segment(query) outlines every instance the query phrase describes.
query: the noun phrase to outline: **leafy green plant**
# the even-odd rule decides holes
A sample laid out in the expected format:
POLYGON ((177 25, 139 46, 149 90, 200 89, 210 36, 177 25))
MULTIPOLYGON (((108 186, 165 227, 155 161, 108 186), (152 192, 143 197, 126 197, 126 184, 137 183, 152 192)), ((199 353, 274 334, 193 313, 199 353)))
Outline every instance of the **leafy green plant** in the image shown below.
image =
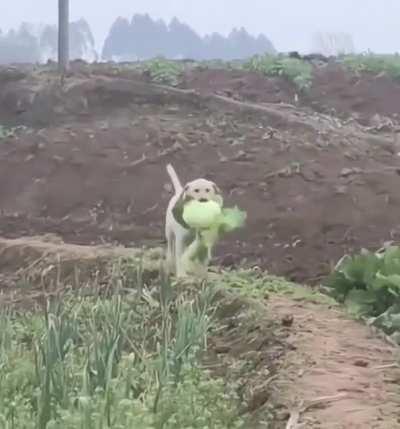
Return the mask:
POLYGON ((179 83, 181 74, 183 73, 183 65, 175 61, 165 59, 161 58, 157 58, 144 63, 144 71, 149 74, 150 78, 155 82, 172 86, 177 86, 179 83))
POLYGON ((343 257, 336 268, 326 281, 326 286, 334 298, 345 304, 353 315, 359 317, 373 317, 372 323, 379 323, 388 333, 392 334, 394 327, 398 325, 400 305, 400 247, 393 246, 375 253, 364 251, 359 255, 343 257))
POLYGON ((398 54, 389 55, 373 54, 367 53, 369 54, 349 55, 342 58, 343 64, 352 71, 358 73, 370 73, 376 75, 383 72, 388 74, 391 77, 395 79, 400 79, 400 55, 398 54))
POLYGON ((265 55, 263 56, 255 56, 243 65, 245 69, 258 72, 268 76, 281 76, 286 78, 297 86, 301 90, 307 90, 311 87, 312 81, 312 66, 308 63, 299 59, 280 56, 265 55))

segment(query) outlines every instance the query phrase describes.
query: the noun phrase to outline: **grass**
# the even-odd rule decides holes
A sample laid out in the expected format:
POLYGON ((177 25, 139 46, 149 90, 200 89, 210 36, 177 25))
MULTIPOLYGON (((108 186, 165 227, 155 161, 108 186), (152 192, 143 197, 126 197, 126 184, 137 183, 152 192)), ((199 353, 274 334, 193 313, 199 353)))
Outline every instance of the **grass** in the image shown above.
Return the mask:
POLYGON ((0 316, 0 426, 9 429, 67 429, 134 428, 143 429, 210 428, 219 429, 244 427, 237 411, 238 405, 235 391, 224 380, 212 377, 200 364, 200 354, 206 350, 208 334, 213 327, 214 301, 214 290, 211 286, 194 292, 181 290, 178 296, 167 279, 160 279, 157 285, 147 289, 136 274, 125 285, 128 275, 120 276, 121 288, 129 287, 133 293, 123 295, 116 290, 111 296, 98 295, 90 297, 67 295, 49 301, 42 312, 21 313, 3 310, 0 316), (141 294, 131 287, 140 281, 141 294))
POLYGON ((261 271, 249 269, 244 269, 225 273, 225 275, 219 279, 219 284, 239 295, 257 300, 268 299, 270 294, 283 295, 287 296, 296 301, 306 301, 318 304, 337 305, 335 299, 317 290, 288 281, 283 278, 265 274, 261 271))
POLYGON ((369 54, 360 54, 358 55, 350 55, 343 57, 343 63, 347 68, 356 73, 370 73, 376 75, 383 72, 394 79, 400 79, 400 54, 389 55, 369 54))
POLYGON ((6 139, 15 137, 23 133, 27 134, 32 132, 33 130, 25 126, 8 126, 0 124, 0 142, 6 139))

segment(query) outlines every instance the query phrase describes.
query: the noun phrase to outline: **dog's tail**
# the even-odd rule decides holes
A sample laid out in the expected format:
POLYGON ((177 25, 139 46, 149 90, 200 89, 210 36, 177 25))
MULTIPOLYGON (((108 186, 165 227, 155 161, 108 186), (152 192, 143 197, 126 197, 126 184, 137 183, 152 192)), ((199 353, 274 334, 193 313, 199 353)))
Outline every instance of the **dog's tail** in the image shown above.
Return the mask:
POLYGON ((170 177, 176 194, 181 192, 183 188, 181 183, 174 168, 171 164, 168 164, 166 167, 168 173, 170 177))

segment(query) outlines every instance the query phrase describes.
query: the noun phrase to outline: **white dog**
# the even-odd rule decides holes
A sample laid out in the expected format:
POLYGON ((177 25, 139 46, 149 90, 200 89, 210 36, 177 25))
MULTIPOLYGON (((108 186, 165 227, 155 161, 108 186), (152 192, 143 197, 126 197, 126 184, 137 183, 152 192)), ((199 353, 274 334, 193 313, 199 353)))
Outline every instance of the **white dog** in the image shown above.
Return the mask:
POLYGON ((199 233, 189 227, 182 218, 184 205, 189 201, 194 199, 203 202, 211 200, 216 201, 222 208, 223 202, 221 192, 214 182, 202 178, 194 180, 188 183, 183 187, 172 165, 168 163, 167 171, 171 179, 174 189, 174 194, 169 202, 166 214, 165 232, 167 243, 167 265, 169 271, 175 271, 177 277, 182 277, 186 275, 192 270, 201 271, 201 275, 206 275, 209 262, 211 255, 211 249, 208 248, 205 257, 196 265, 192 260, 192 256, 195 254, 199 244, 199 233))

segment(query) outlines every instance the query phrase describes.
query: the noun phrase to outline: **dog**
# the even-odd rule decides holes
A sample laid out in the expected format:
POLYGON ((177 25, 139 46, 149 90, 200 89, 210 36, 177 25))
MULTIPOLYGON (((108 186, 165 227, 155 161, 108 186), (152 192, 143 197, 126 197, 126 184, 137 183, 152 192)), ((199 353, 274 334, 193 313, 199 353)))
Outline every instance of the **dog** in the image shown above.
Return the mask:
POLYGON ((187 225, 183 218, 183 213, 184 205, 191 200, 196 200, 202 202, 213 200, 223 207, 223 199, 221 191, 214 182, 201 178, 192 181, 183 186, 175 170, 171 164, 168 164, 166 168, 171 180, 174 190, 174 194, 170 200, 166 211, 165 228, 165 234, 167 242, 167 248, 166 259, 168 272, 174 271, 177 277, 185 277, 190 271, 194 271, 199 275, 203 277, 207 275, 208 264, 211 258, 211 248, 206 249, 205 255, 200 259, 193 261, 193 257, 199 249, 202 233, 194 230, 187 225))

